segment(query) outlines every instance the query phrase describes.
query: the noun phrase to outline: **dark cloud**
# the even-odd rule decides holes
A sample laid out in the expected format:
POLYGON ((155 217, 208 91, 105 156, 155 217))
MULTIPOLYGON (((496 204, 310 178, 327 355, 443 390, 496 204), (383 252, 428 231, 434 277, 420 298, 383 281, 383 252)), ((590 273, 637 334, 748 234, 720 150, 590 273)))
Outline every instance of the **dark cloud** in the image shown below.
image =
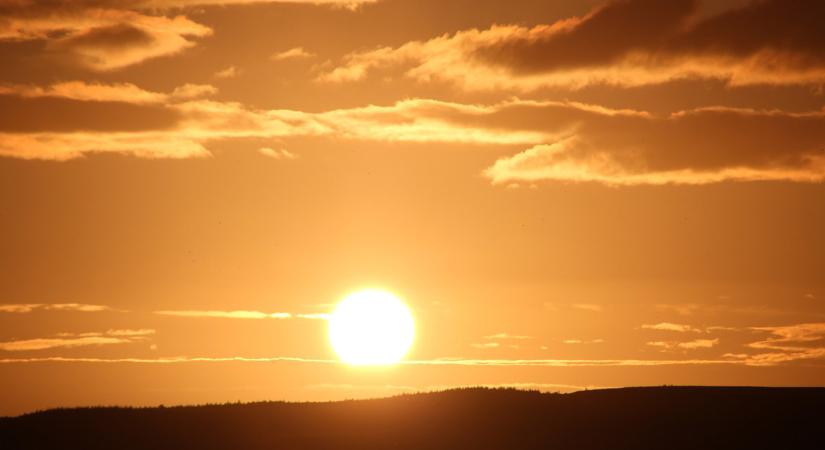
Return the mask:
POLYGON ((682 79, 716 79, 735 85, 774 84, 825 84, 825 28, 820 23, 825 14, 825 3, 819 0, 764 0, 706 15, 697 0, 614 0, 588 14, 530 28, 516 25, 498 25, 485 30, 470 29, 424 41, 413 41, 396 48, 387 47, 349 54, 343 63, 320 76, 319 80, 337 82, 360 80, 372 71, 394 67, 405 67, 407 76, 423 82, 439 80, 455 83, 467 89, 494 90, 503 88, 528 91, 547 86, 581 87, 596 84, 636 86, 662 83, 682 79))
POLYGON ((193 39, 211 34, 211 29, 182 16, 153 15, 142 8, 145 2, 131 1, 98 1, 92 0, 70 1, 24 1, 0 1, 0 41, 19 43, 30 41, 43 41, 52 56, 68 56, 72 60, 92 70, 112 70, 139 63, 152 58, 174 54, 194 45, 193 39))
POLYGON ((668 51, 707 54, 751 56, 763 51, 776 51, 808 57, 821 61, 825 60, 822 50, 825 45, 825 29, 822 25, 822 19, 825 15, 825 2, 818 0, 760 0, 749 3, 746 7, 727 11, 699 22, 668 40, 668 51))
POLYGON ((825 178, 825 111, 802 114, 722 108, 707 108, 676 113, 665 117, 633 114, 606 114, 595 111, 587 113, 575 112, 579 117, 560 122, 559 139, 537 146, 517 155, 500 160, 486 172, 495 182, 551 180, 603 182, 609 184, 653 184, 676 183, 700 184, 728 180, 780 180, 817 181, 825 178))
POLYGON ((137 105, 119 102, 88 102, 59 98, 22 98, 15 96, 0 95, 0 115, 3 119, 0 123, 0 132, 24 133, 41 132, 106 131, 133 131, 166 129, 175 125, 179 118, 179 113, 158 105, 137 105))
POLYGON ((472 56, 489 63, 501 65, 515 71, 534 72, 549 71, 566 68, 594 67, 617 62, 632 52, 656 50, 663 45, 665 39, 678 33, 698 7, 698 0, 622 0, 612 2, 582 18, 559 22, 553 26, 537 27, 529 35, 512 39, 504 39, 476 49, 472 56))
POLYGON ((54 47, 70 50, 76 49, 81 50, 93 48, 104 49, 108 51, 123 51, 138 47, 151 45, 155 42, 155 38, 148 32, 128 24, 123 23, 110 26, 93 28, 57 41, 54 43, 54 47))
POLYGON ((817 0, 773 0, 753 1, 745 7, 728 11, 700 20, 694 20, 698 7, 698 0, 616 0, 580 20, 559 23, 552 27, 534 29, 531 36, 503 40, 477 49, 474 55, 489 63, 506 67, 516 72, 532 72, 553 71, 568 68, 586 68, 612 65, 627 59, 639 58, 635 64, 657 66, 679 64, 683 58, 702 58, 743 63, 750 59, 756 70, 771 71, 787 70, 770 65, 781 61, 784 66, 790 65, 800 69, 825 66, 825 31, 821 19, 825 14, 825 2, 817 0))

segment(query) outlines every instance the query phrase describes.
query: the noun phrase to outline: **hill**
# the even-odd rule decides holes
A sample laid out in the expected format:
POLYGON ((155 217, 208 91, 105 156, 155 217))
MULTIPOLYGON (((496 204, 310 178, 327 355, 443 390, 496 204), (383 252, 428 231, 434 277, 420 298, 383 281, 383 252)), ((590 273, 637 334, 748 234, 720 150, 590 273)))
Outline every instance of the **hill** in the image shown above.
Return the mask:
POLYGON ((759 388, 659 387, 613 389, 554 394, 506 389, 464 389, 380 399, 323 403, 294 403, 276 402, 157 408, 87 408, 50 410, 0 420, 0 448, 12 450, 43 449, 191 449, 195 450, 318 449, 431 449, 574 449, 579 450, 602 449, 825 449, 825 388, 759 388))

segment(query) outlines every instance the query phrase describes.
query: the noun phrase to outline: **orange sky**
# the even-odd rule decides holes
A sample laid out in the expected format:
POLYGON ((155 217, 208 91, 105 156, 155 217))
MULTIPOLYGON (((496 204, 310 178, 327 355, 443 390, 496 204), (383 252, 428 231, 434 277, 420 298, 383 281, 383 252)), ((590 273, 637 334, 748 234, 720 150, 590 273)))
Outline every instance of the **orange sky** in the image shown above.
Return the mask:
POLYGON ((348 1, 144 0, 0 1, 0 387, 0 416, 56 406, 103 404, 147 405, 273 399, 316 400, 379 395, 465 385, 512 385, 554 391, 613 386, 662 384, 821 385, 825 375, 825 89, 825 4, 817 0, 650 0, 590 1, 400 0, 348 1), (344 295, 364 287, 382 287, 404 298, 416 316, 417 338, 403 365, 381 368, 354 368, 339 364, 327 340, 325 315, 344 295))

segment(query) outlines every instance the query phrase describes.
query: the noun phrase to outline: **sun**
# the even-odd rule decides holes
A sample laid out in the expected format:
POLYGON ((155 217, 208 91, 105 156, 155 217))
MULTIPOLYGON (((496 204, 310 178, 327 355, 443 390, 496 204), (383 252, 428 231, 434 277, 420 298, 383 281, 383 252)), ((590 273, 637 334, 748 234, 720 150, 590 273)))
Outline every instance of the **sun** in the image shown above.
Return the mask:
POLYGON ((355 292, 344 298, 336 307, 329 320, 329 337, 333 348, 343 362, 353 365, 386 365, 396 363, 405 355, 411 346, 414 338, 414 321, 409 309, 397 296, 383 290, 369 289, 355 292))

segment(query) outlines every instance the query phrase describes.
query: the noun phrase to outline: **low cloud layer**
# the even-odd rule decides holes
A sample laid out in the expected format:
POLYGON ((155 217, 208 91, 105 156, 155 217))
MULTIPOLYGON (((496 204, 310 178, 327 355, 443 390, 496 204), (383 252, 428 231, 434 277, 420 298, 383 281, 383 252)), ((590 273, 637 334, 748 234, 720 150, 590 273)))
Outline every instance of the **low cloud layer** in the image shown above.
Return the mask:
POLYGON ((152 329, 141 329, 137 330, 125 329, 112 329, 105 332, 73 333, 59 333, 56 337, 19 340, 0 342, 0 350, 7 351, 26 351, 45 350, 59 348, 69 348, 133 343, 142 341, 156 332, 152 329))
POLYGON ((680 333, 689 332, 701 333, 703 330, 690 326, 691 325, 678 324, 667 322, 662 322, 655 324, 645 324, 640 327, 643 329, 647 329, 652 330, 663 331, 682 332, 680 333))
MULTIPOLYGON (((743 345, 744 352, 730 353, 704 359, 688 358, 654 359, 617 358, 607 359, 531 359, 509 358, 442 358, 401 361, 401 365, 416 366, 481 366, 504 367, 643 367, 685 365, 716 365, 771 366, 825 358, 825 323, 809 323, 782 326, 739 329, 738 332, 762 334, 762 338, 743 345)), ((15 351, 94 345, 105 345, 141 341, 155 333, 152 329, 112 330, 102 333, 62 333, 53 338, 25 340, 0 343, 0 350, 15 351)), ((142 358, 80 358, 55 356, 40 358, 10 358, 0 359, 0 363, 73 362, 162 364, 197 362, 289 362, 327 364, 338 364, 338 360, 298 357, 186 357, 142 358)), ((718 352, 720 338, 705 338, 683 341, 651 341, 646 344, 666 352, 684 353, 697 351, 718 352)), ((233 313, 198 315, 185 314, 186 317, 210 317, 252 319, 265 319, 274 317, 261 313, 242 311, 233 313)), ((470 345, 481 350, 513 350, 519 348, 494 340, 470 345)), ((565 343, 575 344, 604 342, 600 339, 586 341, 569 338, 565 343)), ((324 314, 292 316, 322 319, 324 314)))
POLYGON ((7 88, 7 96, 0 95, 0 105, 18 111, 0 130, 0 155, 24 158, 64 160, 95 152, 115 152, 155 158, 183 158, 209 156, 208 143, 219 140, 254 138, 271 139, 318 136, 386 142, 428 142, 526 146, 526 150, 497 160, 483 172, 493 183, 507 185, 545 181, 592 182, 615 185, 704 184, 733 180, 742 181, 769 180, 819 182, 825 179, 825 109, 806 113, 715 107, 681 111, 666 115, 570 102, 512 100, 490 105, 473 105, 422 99, 404 100, 388 106, 369 106, 314 113, 292 110, 255 110, 236 103, 191 98, 212 93, 214 88, 207 85, 188 85, 168 94, 144 91, 132 85, 63 84, 42 88, 7 88), (48 121, 56 107, 74 120, 48 121), (118 120, 119 114, 127 114, 132 120, 118 120), (100 100, 120 99, 104 106, 100 100), (167 103, 155 104, 162 97, 167 103), (84 114, 69 114, 73 109, 84 114))
POLYGON ((104 305, 85 304, 73 303, 46 304, 34 303, 29 303, 27 304, 10 304, 0 305, 0 312, 13 313, 29 313, 37 311, 64 311, 87 312, 93 312, 110 311, 114 309, 104 305))
POLYGON ((804 324, 770 327, 756 327, 751 330, 758 332, 769 333, 769 338, 751 343, 747 347, 761 352, 748 357, 754 364, 771 365, 787 362, 801 360, 816 359, 825 357, 825 323, 809 323, 804 324))
POLYGON ((684 79, 719 79, 732 86, 753 85, 822 84, 825 80, 825 58, 821 50, 825 44, 825 30, 818 19, 825 16, 825 4, 818 0, 773 0, 753 1, 742 7, 707 17, 699 14, 700 0, 613 0, 585 15, 530 28, 516 25, 503 25, 484 30, 472 29, 423 41, 413 41, 398 47, 386 47, 349 54, 340 65, 321 75, 319 81, 346 82, 365 79, 371 72, 402 69, 407 76, 420 82, 445 81, 470 90, 506 89, 528 91, 548 86, 576 88, 597 84, 632 86, 655 84, 684 79))
POLYGON ((586 340, 587 339, 570 338, 572 339, 566 339, 562 340, 562 343, 570 345, 589 344, 596 344, 605 343, 604 339, 599 338, 586 340))
POLYGON ((524 340, 533 339, 533 336, 525 335, 518 335, 510 334, 505 332, 503 333, 498 333, 490 335, 485 336, 482 338, 489 340, 524 340))
POLYGON ((647 342, 648 346, 658 347, 664 351, 671 350, 691 350, 712 348, 719 344, 719 338, 713 339, 697 339, 685 342, 669 341, 655 341, 647 342))
MULTIPOLYGON (((518 367, 644 367, 700 365, 747 365, 749 362, 733 359, 546 359, 487 359, 443 358, 441 359, 415 360, 401 361, 399 365, 410 366, 518 367)), ((217 363, 246 362, 272 363, 274 362, 324 364, 341 364, 338 360, 291 357, 180 357, 158 358, 111 358, 44 357, 40 358, 0 358, 0 364, 14 364, 47 362, 120 364, 124 363, 147 364, 168 364, 210 362, 217 363)))
POLYGON ((211 318, 234 319, 291 319, 296 318, 301 319, 324 320, 328 319, 330 315, 323 313, 318 313, 296 314, 283 312, 267 313, 258 311, 240 310, 229 311, 209 310, 163 310, 159 311, 155 311, 155 314, 170 316, 196 318, 211 318))

